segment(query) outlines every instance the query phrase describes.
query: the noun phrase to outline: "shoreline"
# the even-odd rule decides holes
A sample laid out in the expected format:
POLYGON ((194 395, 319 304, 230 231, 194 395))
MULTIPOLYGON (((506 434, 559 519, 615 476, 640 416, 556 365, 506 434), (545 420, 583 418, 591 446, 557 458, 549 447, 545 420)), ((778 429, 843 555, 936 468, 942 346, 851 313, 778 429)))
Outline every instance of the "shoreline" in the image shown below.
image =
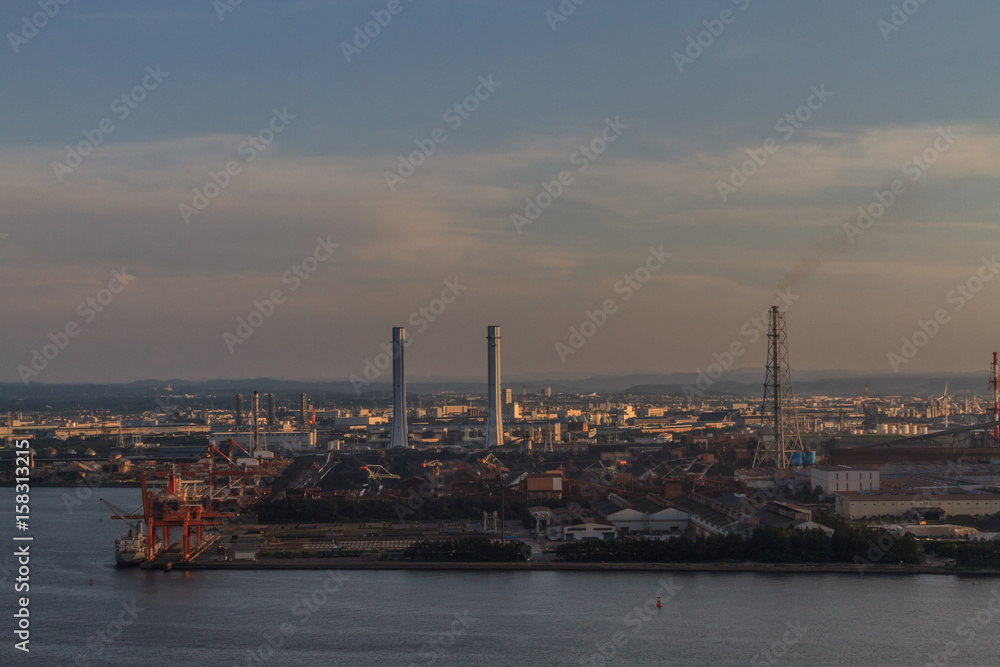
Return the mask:
MULTIPOLYGON (((886 575, 918 575, 925 574, 963 576, 1000 576, 1000 570, 991 569, 973 570, 954 569, 940 566, 909 565, 795 564, 733 563, 609 563, 513 562, 509 563, 366 561, 342 559, 308 559, 297 563, 265 560, 185 563, 172 563, 170 569, 185 570, 416 570, 443 571, 569 571, 592 572, 692 572, 737 573, 817 574, 886 575)), ((165 567, 143 564, 142 569, 166 569, 165 567)))

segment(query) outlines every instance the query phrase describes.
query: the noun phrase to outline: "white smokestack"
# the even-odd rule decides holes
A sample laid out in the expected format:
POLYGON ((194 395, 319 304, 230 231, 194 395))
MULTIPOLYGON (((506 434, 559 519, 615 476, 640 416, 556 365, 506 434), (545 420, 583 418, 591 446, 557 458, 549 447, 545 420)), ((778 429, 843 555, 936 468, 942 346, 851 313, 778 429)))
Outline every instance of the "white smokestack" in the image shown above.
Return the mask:
POLYGON ((503 445, 503 431, 501 414, 500 371, 500 343, 499 326, 491 325, 488 329, 488 410, 486 433, 486 448, 503 445))
POLYGON ((393 327, 393 378, 394 400, 392 430, 390 448, 408 448, 408 443, 407 437, 408 433, 406 411, 406 390, 404 361, 405 329, 401 327, 393 327))

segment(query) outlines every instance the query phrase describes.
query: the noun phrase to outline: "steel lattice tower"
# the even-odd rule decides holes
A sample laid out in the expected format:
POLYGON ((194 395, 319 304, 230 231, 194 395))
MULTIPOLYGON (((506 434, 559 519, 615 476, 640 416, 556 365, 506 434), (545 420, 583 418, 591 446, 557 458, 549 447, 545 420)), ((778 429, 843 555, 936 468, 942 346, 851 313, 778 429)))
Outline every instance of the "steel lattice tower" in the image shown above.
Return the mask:
POLYGON ((768 337, 768 357, 762 409, 761 413, 763 419, 753 465, 755 467, 771 466, 781 469, 789 467, 793 452, 803 452, 803 446, 799 435, 788 358, 784 314, 776 305, 770 308, 770 321, 768 337))

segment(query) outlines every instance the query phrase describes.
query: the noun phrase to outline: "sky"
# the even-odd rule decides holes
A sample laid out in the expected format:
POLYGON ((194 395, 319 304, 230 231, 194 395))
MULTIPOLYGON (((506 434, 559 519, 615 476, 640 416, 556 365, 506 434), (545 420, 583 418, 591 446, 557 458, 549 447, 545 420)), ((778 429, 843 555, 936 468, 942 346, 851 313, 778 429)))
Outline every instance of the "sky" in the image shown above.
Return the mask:
POLYGON ((0 4, 0 119, 0 271, 4 319, 0 381, 74 382, 267 377, 305 380, 390 379, 379 358, 394 326, 407 327, 409 377, 485 377, 487 325, 500 325, 503 376, 563 376, 762 367, 767 359, 760 316, 773 304, 784 310, 792 368, 887 372, 972 371, 987 368, 998 341, 997 227, 1000 220, 1000 45, 995 38, 1000 6, 991 2, 846 2, 515 0, 289 0, 181 0, 164 3, 13 0, 0 4))

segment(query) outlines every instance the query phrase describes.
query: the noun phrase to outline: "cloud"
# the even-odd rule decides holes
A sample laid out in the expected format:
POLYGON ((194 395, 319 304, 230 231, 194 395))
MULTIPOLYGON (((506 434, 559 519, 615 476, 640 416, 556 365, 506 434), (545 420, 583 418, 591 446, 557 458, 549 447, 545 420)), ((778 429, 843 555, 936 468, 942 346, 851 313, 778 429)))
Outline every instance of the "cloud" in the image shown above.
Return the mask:
MULTIPOLYGON (((852 132, 802 132, 781 147, 729 202, 721 202, 716 186, 758 141, 658 160, 625 144, 611 147, 551 204, 525 234, 517 235, 509 217, 569 164, 569 155, 589 136, 532 137, 498 152, 472 152, 445 144, 392 193, 382 175, 397 163, 396 155, 303 156, 289 152, 278 140, 250 164, 187 226, 177 208, 238 155, 239 135, 212 135, 181 140, 104 145, 59 184, 49 166, 63 151, 38 147, 6 150, 0 164, 4 183, 0 278, 21 287, 5 295, 5 306, 21 318, 0 366, 8 375, 20 360, 115 268, 125 266, 141 278, 101 329, 124 355, 118 362, 86 347, 104 341, 93 333, 74 362, 52 371, 54 379, 84 379, 100 371, 127 378, 160 374, 206 376, 236 373, 344 377, 370 352, 371 341, 433 297, 445 277, 470 282, 469 299, 455 306, 425 343, 424 372, 446 375, 478 372, 480 350, 460 341, 489 318, 519 332, 518 357, 525 369, 556 368, 550 343, 611 290, 615 280, 642 260, 650 244, 662 244, 675 255, 629 312, 608 327, 605 341, 587 347, 593 369, 638 368, 651 350, 631 343, 625 323, 662 331, 684 321, 660 363, 663 370, 689 367, 693 351, 725 344, 749 313, 767 305, 775 285, 803 288, 814 302, 857 286, 860 274, 894 278, 901 300, 948 287, 946 278, 966 271, 970 255, 995 236, 996 212, 991 193, 1000 169, 1000 130, 990 127, 955 127, 962 137, 921 179, 913 202, 903 201, 853 246, 839 236, 855 210, 900 174, 903 162, 932 143, 937 127, 923 125, 876 127, 852 132), (310 252, 318 235, 342 244, 339 252, 238 355, 228 356, 218 342, 222 332, 269 290, 282 286, 281 275, 310 252), (946 248, 927 249, 927 238, 963 230, 946 248), (338 343, 317 361, 300 351, 327 349, 332 336, 338 343), (721 333, 693 337, 706 321, 721 333), (145 369, 146 355, 155 348, 158 367, 145 369), (288 351, 288 335, 298 337, 297 351, 288 351)), ((840 315, 871 325, 876 314, 848 310, 840 315)), ((805 366, 811 352, 799 348, 795 358, 805 366)))

